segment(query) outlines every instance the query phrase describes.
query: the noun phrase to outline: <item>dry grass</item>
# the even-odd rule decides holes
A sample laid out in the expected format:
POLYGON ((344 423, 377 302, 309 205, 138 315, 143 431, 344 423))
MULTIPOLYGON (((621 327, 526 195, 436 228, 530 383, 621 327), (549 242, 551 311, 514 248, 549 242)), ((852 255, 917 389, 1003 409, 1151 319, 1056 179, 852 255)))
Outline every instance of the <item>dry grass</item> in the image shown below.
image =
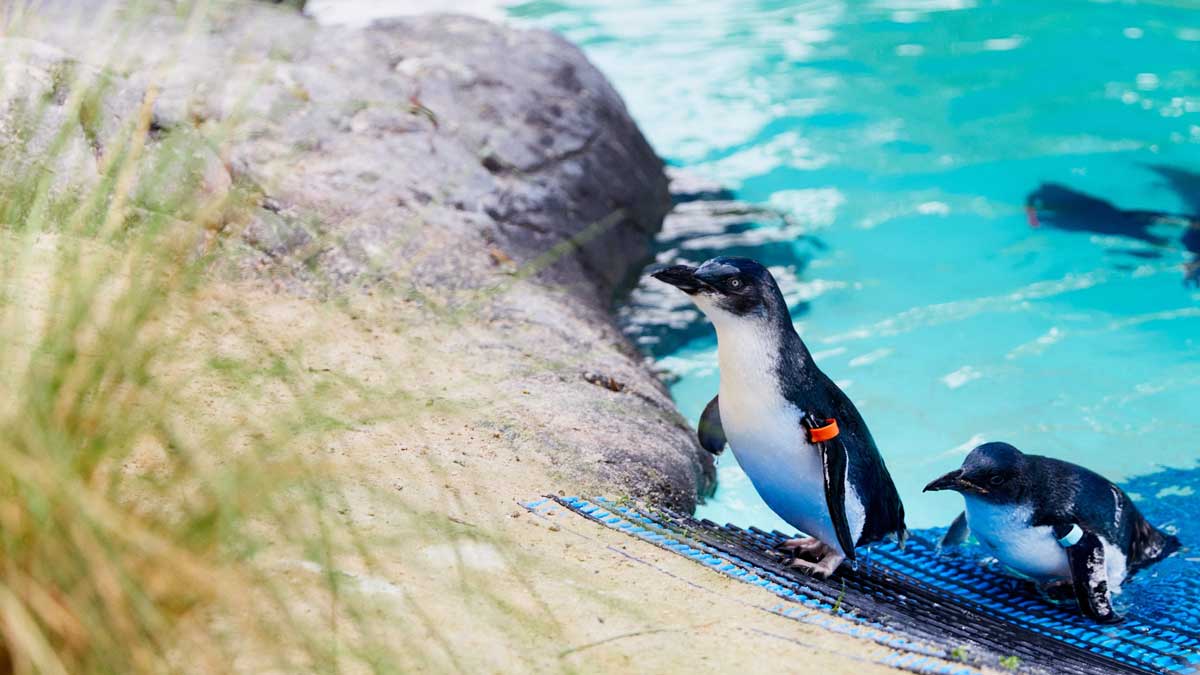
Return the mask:
MULTIPOLYGON (((317 575, 289 585, 277 565, 285 554, 327 571, 336 558, 367 556, 335 508, 340 488, 323 477, 322 466, 303 451, 354 419, 343 404, 357 394, 300 368, 292 357, 242 330, 235 312, 206 306, 211 253, 245 192, 237 186, 215 190, 198 162, 221 135, 180 134, 151 140, 152 86, 131 119, 112 136, 100 139, 99 179, 87 184, 73 180, 72 133, 98 133, 95 117, 110 89, 104 75, 61 71, 47 89, 5 71, 6 119, 17 128, 0 169, 0 540, 0 672, 51 673, 278 670, 386 669, 386 651, 375 646, 335 573, 317 575), (235 350, 210 348, 219 339, 241 345, 235 350)), ((19 13, 10 15, 7 34, 17 32, 19 13)))

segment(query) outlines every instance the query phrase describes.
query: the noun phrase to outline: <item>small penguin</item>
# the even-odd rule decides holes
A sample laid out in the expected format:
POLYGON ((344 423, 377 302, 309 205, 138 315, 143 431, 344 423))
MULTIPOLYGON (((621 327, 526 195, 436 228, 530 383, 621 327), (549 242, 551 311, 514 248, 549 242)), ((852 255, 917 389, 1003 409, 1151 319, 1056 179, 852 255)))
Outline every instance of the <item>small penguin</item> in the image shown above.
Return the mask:
POLYGON ((1128 575, 1173 553, 1180 546, 1177 539, 1156 529, 1144 518, 1130 498, 1118 487, 1092 471, 1064 461, 1025 453, 1006 443, 987 443, 974 449, 959 468, 929 483, 923 491, 953 490, 963 495, 967 510, 952 525, 943 544, 961 543, 971 533, 1000 563, 1023 576, 1051 587, 1068 582, 1083 613, 1104 624, 1120 621, 1110 601, 1128 575))
MULTIPOLYGON (((1056 183, 1045 183, 1025 197, 1027 220, 1032 227, 1039 227, 1044 223, 1065 230, 1124 236, 1140 240, 1155 247, 1164 247, 1169 243, 1167 239, 1151 233, 1149 227, 1162 225, 1174 225, 1183 227, 1181 243, 1186 250, 1193 254, 1193 259, 1185 264, 1184 285, 1200 287, 1200 215, 1147 210, 1130 210, 1122 209, 1107 201, 1056 183)), ((1172 167, 1157 165, 1147 166, 1164 177, 1191 209, 1200 208, 1200 199, 1196 190, 1200 183, 1200 175, 1172 167)), ((1162 256, 1157 250, 1122 252, 1128 255, 1156 258, 1162 256)))
POLYGON ((787 541, 780 547, 795 554, 790 564, 822 578, 832 574, 845 559, 855 560, 854 547, 876 542, 891 534, 903 540, 907 534, 901 500, 868 428, 850 399, 819 369, 792 324, 785 300, 769 270, 747 258, 717 257, 697 267, 678 265, 656 271, 652 276, 685 292, 708 317, 717 331, 721 381, 718 395, 706 406, 697 431, 702 446, 717 455, 728 441, 740 464, 767 505, 785 521, 810 536, 787 541))
POLYGON ((1063 230, 1091 232, 1101 234, 1126 236, 1157 246, 1164 246, 1168 240, 1151 233, 1147 229, 1159 222, 1175 218, 1172 214, 1155 211, 1121 209, 1107 201, 1056 183, 1044 183, 1026 197, 1026 208, 1027 218, 1031 226, 1036 227, 1046 223, 1063 230))

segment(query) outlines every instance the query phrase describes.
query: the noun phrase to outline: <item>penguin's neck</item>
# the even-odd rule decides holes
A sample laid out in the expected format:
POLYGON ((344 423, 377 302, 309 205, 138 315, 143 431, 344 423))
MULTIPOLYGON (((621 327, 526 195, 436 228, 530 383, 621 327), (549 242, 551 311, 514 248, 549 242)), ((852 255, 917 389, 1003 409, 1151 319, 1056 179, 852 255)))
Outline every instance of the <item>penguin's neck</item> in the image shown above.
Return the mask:
POLYGON ((765 403, 773 401, 781 405, 786 401, 782 378, 802 377, 805 369, 812 367, 811 355, 790 324, 784 327, 769 322, 743 319, 718 321, 713 323, 717 331, 722 399, 756 400, 765 403))

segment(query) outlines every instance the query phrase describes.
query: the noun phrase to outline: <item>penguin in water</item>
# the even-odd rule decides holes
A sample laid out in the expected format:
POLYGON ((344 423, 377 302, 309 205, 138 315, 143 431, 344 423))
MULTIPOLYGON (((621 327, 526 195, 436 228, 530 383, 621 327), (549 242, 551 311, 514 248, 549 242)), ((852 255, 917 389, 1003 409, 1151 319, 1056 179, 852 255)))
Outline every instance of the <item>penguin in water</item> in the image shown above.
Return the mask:
POLYGON ((971 533, 1004 566, 1050 588, 1068 584, 1083 614, 1105 624, 1122 620, 1112 608, 1111 597, 1129 575, 1172 554, 1180 546, 1177 539, 1152 527, 1125 492, 1101 476, 1083 467, 1056 459, 1026 454, 1006 443, 987 443, 974 449, 959 468, 929 483, 923 491, 957 490, 964 498, 967 510, 953 523, 942 545, 961 543, 971 533))
MULTIPOLYGON (((1193 259, 1185 265, 1185 285, 1200 287, 1200 216, 1186 213, 1171 213, 1162 211, 1121 209, 1110 202, 1056 183, 1044 183, 1026 197, 1025 207, 1028 222, 1033 228, 1046 224, 1064 230, 1123 236, 1139 240, 1156 247, 1166 246, 1170 240, 1151 233, 1148 228, 1159 225, 1176 225, 1185 228, 1180 242, 1186 250, 1193 254, 1193 259)), ((1192 208, 1199 204, 1196 189, 1200 182, 1200 175, 1167 166, 1152 165, 1148 166, 1164 177, 1192 208)), ((1126 251, 1125 253, 1145 257, 1161 257, 1157 251, 1126 251)))
POLYGON ((1044 223, 1060 229, 1130 237, 1157 246, 1167 245, 1168 240, 1150 233, 1148 229, 1159 222, 1174 218, 1172 214, 1157 211, 1121 209, 1110 202, 1056 183, 1044 183, 1026 197, 1026 213, 1029 224, 1033 227, 1038 227, 1044 223))
POLYGON ((822 578, 832 574, 845 559, 855 560, 855 547, 875 542, 891 534, 903 541, 907 534, 902 503, 868 428, 850 399, 819 369, 792 324, 784 298, 769 270, 749 258, 717 257, 697 267, 680 265, 664 268, 651 275, 684 291, 707 316, 717 331, 721 379, 719 393, 705 408, 698 429, 701 445, 718 455, 728 441, 740 464, 767 505, 785 521, 810 536, 786 541, 780 548, 795 554, 790 564, 822 578))

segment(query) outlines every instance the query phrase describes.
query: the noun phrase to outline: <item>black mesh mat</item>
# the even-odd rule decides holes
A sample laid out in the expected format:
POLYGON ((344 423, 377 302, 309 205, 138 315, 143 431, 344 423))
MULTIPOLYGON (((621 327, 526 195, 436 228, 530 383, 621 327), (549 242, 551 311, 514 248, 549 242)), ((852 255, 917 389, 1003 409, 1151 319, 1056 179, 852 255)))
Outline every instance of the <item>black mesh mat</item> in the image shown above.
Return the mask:
POLYGON ((1200 673, 1200 633, 1186 611, 1171 619, 1164 611, 1149 617, 1132 615, 1116 626, 1100 626, 1081 616, 1072 608, 1052 605, 1040 597, 1031 585, 981 566, 972 556, 940 554, 929 541, 912 536, 903 551, 894 544, 881 544, 861 551, 857 566, 844 565, 830 580, 817 580, 785 566, 773 548, 787 537, 781 533, 719 525, 662 509, 649 510, 599 499, 553 497, 561 506, 769 590, 789 600, 875 626, 879 626, 942 648, 938 657, 985 665, 1067 674, 1122 673, 1200 673))

